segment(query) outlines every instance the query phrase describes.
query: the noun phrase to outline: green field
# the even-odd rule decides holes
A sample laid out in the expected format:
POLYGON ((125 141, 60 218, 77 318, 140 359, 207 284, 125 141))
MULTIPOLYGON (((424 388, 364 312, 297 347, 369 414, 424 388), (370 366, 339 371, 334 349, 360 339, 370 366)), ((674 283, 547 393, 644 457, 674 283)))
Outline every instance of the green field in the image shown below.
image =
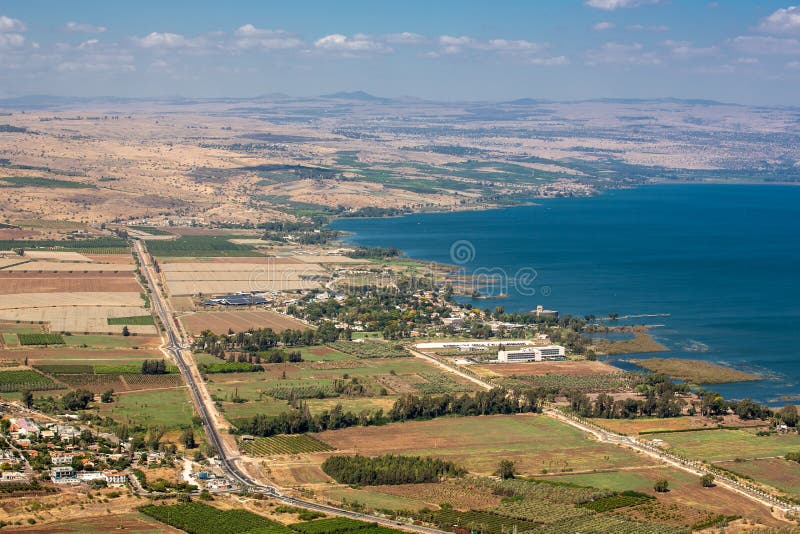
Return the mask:
POLYGON ((286 454, 293 454, 330 451, 334 449, 327 444, 309 435, 300 434, 296 435, 280 435, 264 438, 257 438, 252 441, 240 441, 240 448, 251 455, 260 456, 264 456, 286 454))
POLYGON ((107 318, 107 325, 126 325, 130 326, 135 325, 154 325, 154 318, 150 315, 145 315, 141 316, 119 317, 111 317, 107 318))
POLYGON ((109 416, 121 423, 140 424, 144 426, 161 425, 171 428, 190 425, 194 413, 192 403, 185 388, 144 392, 139 392, 120 394, 114 403, 100 405, 99 409, 101 416, 109 416))
MULTIPOLYGON (((262 529, 268 529, 272 527, 280 527, 280 525, 254 513, 244 510, 223 510, 201 503, 193 502, 184 504, 168 505, 154 505, 144 506, 140 510, 145 514, 169 525, 194 534, 239 534, 251 531, 256 532, 273 532, 262 529)), ((284 530, 290 532, 288 528, 284 530)))
POLYGON ((0 187, 31 187, 54 188, 62 188, 75 189, 86 188, 93 189, 97 188, 93 184, 41 177, 31 177, 18 176, 14 177, 6 177, 0 178, 0 187))
POLYGON ((235 238, 250 238, 254 236, 245 236, 225 235, 223 236, 183 236, 176 240, 156 240, 148 241, 147 248, 154 256, 163 257, 235 257, 262 256, 262 254, 256 251, 251 246, 233 244, 229 240, 235 238))
POLYGON ((785 455, 786 453, 800 450, 800 437, 796 434, 774 434, 767 436, 756 436, 755 431, 747 430, 735 430, 722 429, 714 430, 660 434, 659 438, 664 440, 678 453, 690 458, 704 460, 713 462, 731 460, 738 458, 749 459, 785 455))

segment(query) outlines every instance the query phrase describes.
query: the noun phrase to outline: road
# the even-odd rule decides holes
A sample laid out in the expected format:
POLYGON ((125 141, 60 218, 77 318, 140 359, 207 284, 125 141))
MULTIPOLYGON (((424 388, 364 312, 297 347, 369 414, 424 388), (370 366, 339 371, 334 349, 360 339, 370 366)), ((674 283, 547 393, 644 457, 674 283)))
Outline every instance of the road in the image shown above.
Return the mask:
MULTIPOLYGON (((560 410, 545 405, 543 409, 544 414, 594 436, 600 441, 628 447, 634 449, 679 469, 700 477, 706 474, 712 474, 715 478, 714 483, 739 494, 760 505, 786 513, 800 513, 800 507, 787 504, 758 489, 746 486, 718 472, 713 472, 698 461, 690 461, 671 454, 661 449, 632 437, 608 431, 580 418, 567 414, 560 410)), ((488 390, 494 388, 492 384, 428 354, 413 349, 409 349, 414 356, 427 360, 435 365, 472 382, 481 387, 488 390)))
POLYGON ((152 305, 163 325, 166 337, 164 347, 172 356, 187 384, 195 407, 204 424, 206 437, 217 451, 221 466, 228 476, 244 488, 252 492, 266 495, 287 504, 307 509, 360 520, 378 523, 382 525, 425 534, 444 534, 441 530, 391 520, 381 517, 373 516, 293 497, 282 493, 278 487, 264 484, 252 478, 235 464, 238 451, 230 451, 219 433, 220 423, 212 400, 191 356, 189 345, 182 332, 176 324, 174 316, 157 283, 152 261, 141 240, 134 240, 134 249, 138 257, 149 288, 152 305))

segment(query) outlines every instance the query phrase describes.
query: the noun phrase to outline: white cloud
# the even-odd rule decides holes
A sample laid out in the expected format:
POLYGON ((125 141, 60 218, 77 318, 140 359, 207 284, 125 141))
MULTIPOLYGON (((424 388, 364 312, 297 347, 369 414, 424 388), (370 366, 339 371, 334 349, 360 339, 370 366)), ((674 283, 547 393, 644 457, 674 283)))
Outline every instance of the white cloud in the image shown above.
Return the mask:
POLYGON ((694 47, 690 41, 678 41, 668 40, 663 43, 667 48, 669 48, 672 54, 677 57, 687 58, 708 56, 712 56, 719 53, 719 46, 701 47, 694 47))
POLYGON ((637 31, 660 32, 665 32, 670 30, 670 27, 665 25, 647 25, 635 24, 626 26, 626 29, 632 31, 637 31))
POLYGON ((529 63, 534 65, 541 66, 560 66, 565 65, 569 63, 568 57, 562 55, 562 56, 549 57, 545 58, 533 58, 529 60, 529 63))
POLYGON ((587 64, 591 66, 602 64, 652 65, 660 64, 662 62, 655 53, 645 51, 643 45, 639 43, 634 43, 628 44, 612 42, 607 42, 598 49, 589 50, 586 54, 587 64))
POLYGON ((286 49, 297 48, 303 46, 304 42, 291 34, 282 30, 259 29, 251 24, 245 24, 239 28, 233 33, 236 37, 233 44, 236 48, 243 49, 259 48, 266 49, 286 49))
POLYGON ((654 4, 659 3, 660 0, 586 0, 585 5, 593 8, 610 11, 622 8, 631 8, 640 6, 646 4, 654 4))
POLYGON ((401 32, 403 33, 388 34, 383 37, 385 41, 392 44, 406 44, 411 45, 424 43, 427 39, 422 35, 410 32, 401 32))
POLYGON ((736 59, 736 63, 748 65, 757 64, 761 62, 756 58, 748 57, 747 57, 741 57, 736 59))
POLYGON ((615 24, 609 22, 603 21, 594 25, 593 28, 596 31, 604 31, 609 30, 615 28, 615 24))
POLYGON ((64 26, 67 31, 82 33, 103 33, 107 31, 107 28, 103 26, 94 25, 86 23, 79 23, 71 21, 64 26))
POLYGON ((391 52, 391 49, 381 42, 370 37, 364 34, 356 34, 350 37, 340 34, 330 34, 317 40, 314 45, 317 49, 334 52, 338 52, 347 55, 362 53, 380 53, 391 52))
POLYGON ((735 49, 748 54, 765 55, 791 55, 800 54, 800 40, 792 38, 781 38, 766 36, 740 36, 728 41, 735 49))
POLYGON ((795 70, 800 71, 800 61, 793 61, 785 64, 785 69, 795 71, 795 70))
POLYGON ((456 54, 461 52, 466 49, 484 51, 492 51, 504 53, 510 53, 527 54, 537 52, 547 48, 547 45, 524 40, 492 39, 484 41, 465 36, 455 36, 443 35, 439 37, 439 43, 442 48, 442 52, 446 54, 456 54))
POLYGON ((199 38, 191 39, 187 38, 181 34, 153 32, 141 38, 134 38, 133 40, 136 45, 142 48, 153 49, 169 49, 196 48, 202 46, 202 42, 199 38))
POLYGON ((7 49, 16 48, 20 47, 24 45, 25 39, 21 34, 11 33, 0 33, 0 49, 7 49))
POLYGON ((11 32, 15 33, 27 31, 26 25, 18 19, 11 18, 3 15, 4 16, 0 16, 0 32, 11 32))
POLYGON ((759 30, 770 33, 785 34, 800 34, 800 6, 788 6, 790 7, 778 9, 760 22, 759 30))
POLYGON ((90 39, 81 43, 78 47, 79 48, 83 49, 92 47, 100 43, 98 39, 90 39))

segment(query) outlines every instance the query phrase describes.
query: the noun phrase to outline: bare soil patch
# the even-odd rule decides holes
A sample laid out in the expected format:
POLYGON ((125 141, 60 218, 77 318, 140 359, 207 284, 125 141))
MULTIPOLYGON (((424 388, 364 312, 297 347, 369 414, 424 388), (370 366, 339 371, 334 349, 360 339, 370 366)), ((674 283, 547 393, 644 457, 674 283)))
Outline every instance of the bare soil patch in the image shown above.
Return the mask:
POLYGON ((621 371, 617 368, 600 361, 549 361, 545 362, 513 363, 483 364, 470 367, 477 372, 483 371, 489 374, 506 376, 519 375, 541 375, 554 374, 576 376, 586 376, 594 374, 607 374, 621 371))
POLYGON ((0 271, 0 294, 33 293, 60 293, 83 292, 134 292, 141 291, 139 284, 130 274, 119 275, 111 272, 78 274, 74 273, 64 273, 60 274, 4 271, 0 271))
POLYGON ((267 310, 253 310, 251 311, 198 312, 184 315, 180 319, 186 330, 193 334, 197 334, 207 329, 218 334, 227 333, 229 329, 235 332, 245 331, 251 328, 271 328, 278 333, 290 328, 303 330, 309 327, 305 324, 292 318, 267 310))

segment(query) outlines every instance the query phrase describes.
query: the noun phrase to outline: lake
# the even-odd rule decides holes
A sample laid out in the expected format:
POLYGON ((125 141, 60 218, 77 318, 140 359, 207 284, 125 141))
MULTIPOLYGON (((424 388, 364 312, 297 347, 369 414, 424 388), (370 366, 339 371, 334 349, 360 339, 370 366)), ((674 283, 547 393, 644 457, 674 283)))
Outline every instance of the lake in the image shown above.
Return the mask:
POLYGON ((763 375, 762 382, 716 385, 714 389, 729 398, 750 397, 776 406, 800 396, 800 283, 800 187, 752 185, 660 185, 605 192, 597 197, 536 200, 536 205, 481 211, 413 215, 381 219, 340 219, 331 226, 352 233, 346 240, 364 246, 395 246, 412 258, 458 265, 469 273, 504 274, 506 282, 495 287, 494 293, 508 294, 504 299, 466 299, 481 308, 502 305, 508 310, 530 310, 539 304, 564 314, 607 316, 611 311, 630 318, 620 321, 629 324, 658 324, 650 332, 671 351, 656 355, 703 359, 763 375))

